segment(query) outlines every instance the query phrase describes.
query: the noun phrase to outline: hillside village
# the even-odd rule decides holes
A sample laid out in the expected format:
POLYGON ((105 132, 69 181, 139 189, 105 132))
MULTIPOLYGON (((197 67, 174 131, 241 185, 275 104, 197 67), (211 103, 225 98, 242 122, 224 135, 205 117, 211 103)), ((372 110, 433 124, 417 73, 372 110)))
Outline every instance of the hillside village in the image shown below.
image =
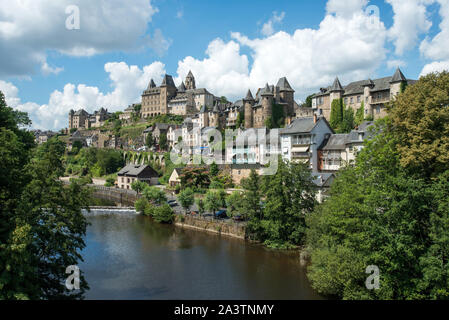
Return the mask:
MULTIPOLYGON (((379 79, 358 80, 343 86, 337 77, 331 85, 308 97, 308 102, 300 105, 295 100, 295 92, 285 77, 279 79, 276 85, 267 84, 253 93, 249 89, 245 97, 231 103, 224 97, 217 97, 204 88, 197 88, 194 76, 191 71, 177 88, 171 75, 165 75, 159 86, 151 79, 146 89, 142 92, 141 101, 129 106, 120 112, 111 113, 103 107, 91 114, 82 109, 71 110, 68 115, 68 128, 62 131, 70 151, 74 146, 122 150, 127 165, 138 166, 121 170, 114 184, 119 188, 129 189, 133 180, 144 180, 151 184, 158 184, 158 174, 153 170, 145 170, 144 165, 157 165, 161 168, 159 175, 171 176, 171 180, 166 178, 164 182, 172 187, 180 182, 181 168, 165 168, 169 152, 182 142, 190 158, 188 165, 195 163, 195 155, 211 154, 213 150, 212 143, 204 137, 215 128, 223 133, 226 128, 236 130, 236 136, 257 136, 261 131, 267 138, 274 129, 279 133, 277 141, 255 139, 249 146, 247 140, 243 147, 234 145, 223 147, 221 151, 225 161, 218 166, 228 174, 234 185, 239 185, 242 179, 248 177, 252 168, 259 172, 265 164, 268 155, 281 156, 284 160, 307 163, 315 178, 314 182, 319 187, 318 200, 322 201, 337 172, 345 165, 353 163, 365 140, 370 138, 373 121, 386 116, 386 105, 408 85, 412 85, 416 81, 405 78, 399 67, 392 76, 379 79), (151 175, 130 174, 134 172, 151 172, 151 175), (347 113, 350 123, 343 127, 347 113), (128 180, 126 172, 132 177, 128 180), (337 123, 334 118, 340 117, 337 123)), ((57 133, 36 131, 36 140, 41 144, 57 133)))

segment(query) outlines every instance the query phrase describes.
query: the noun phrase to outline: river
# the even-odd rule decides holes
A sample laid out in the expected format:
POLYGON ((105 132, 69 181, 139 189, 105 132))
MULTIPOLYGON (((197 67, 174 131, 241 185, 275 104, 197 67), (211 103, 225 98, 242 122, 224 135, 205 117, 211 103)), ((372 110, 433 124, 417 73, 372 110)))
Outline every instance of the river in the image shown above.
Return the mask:
POLYGON ((87 214, 87 218, 90 223, 87 230, 86 247, 82 252, 84 259, 79 265, 90 287, 86 294, 86 299, 277 299, 323 299, 310 286, 305 274, 305 269, 299 265, 298 255, 273 251, 244 241, 192 230, 185 230, 173 226, 156 224, 149 218, 131 213, 110 212, 110 214, 87 214))

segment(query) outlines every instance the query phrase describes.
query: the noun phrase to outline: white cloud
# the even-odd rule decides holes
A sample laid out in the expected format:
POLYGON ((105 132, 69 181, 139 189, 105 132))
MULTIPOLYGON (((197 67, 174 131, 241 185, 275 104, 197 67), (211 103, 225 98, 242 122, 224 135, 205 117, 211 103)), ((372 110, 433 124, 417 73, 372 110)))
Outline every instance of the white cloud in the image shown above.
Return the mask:
POLYGON ((387 65, 388 69, 395 69, 399 67, 401 68, 406 66, 406 62, 402 60, 389 60, 388 62, 387 60, 387 65))
POLYGON ((346 18, 351 18, 355 13, 359 13, 367 4, 369 0, 329 0, 326 6, 326 10, 328 14, 334 14, 346 18))
POLYGON ((181 9, 177 11, 176 16, 177 19, 182 19, 184 15, 184 13, 183 9, 181 9))
POLYGON ((142 92, 147 86, 150 79, 152 78, 157 82, 161 81, 165 72, 165 66, 160 62, 155 62, 141 69, 136 66, 129 66, 123 62, 114 62, 105 64, 105 70, 109 75, 111 82, 112 91, 105 93, 102 92, 96 87, 87 86, 83 84, 76 85, 69 83, 65 85, 62 91, 56 90, 51 93, 47 104, 41 105, 31 102, 22 103, 19 94, 18 88, 11 83, 0 80, 0 90, 4 92, 7 104, 19 110, 28 112, 33 123, 32 128, 49 129, 59 129, 67 126, 67 116, 70 109, 75 109, 84 108, 87 112, 92 112, 100 107, 108 108, 109 111, 116 111, 123 110, 128 104, 140 101, 140 96, 142 92))
POLYGON ((120 0, 99 0, 95 1, 85 0, 9 0, 0 2, 0 65, 0 76, 23 76, 34 72, 46 59, 47 52, 52 50, 74 56, 90 56, 94 54, 116 50, 127 50, 141 46, 141 40, 147 29, 147 24, 158 10, 151 5, 150 0, 134 0, 124 2, 120 0), (67 30, 64 24, 69 15, 64 12, 68 5, 77 5, 80 10, 80 30, 67 30))
POLYGON ((432 23, 426 13, 426 6, 434 2, 434 0, 409 0, 405 1, 401 0, 385 0, 392 5, 394 13, 394 24, 388 31, 388 36, 390 40, 394 42, 396 48, 394 52, 398 55, 402 55, 407 50, 414 48, 417 43, 419 35, 428 31, 432 25, 432 23))
POLYGON ((211 42, 206 53, 207 57, 201 61, 190 56, 179 62, 178 75, 184 77, 190 68, 197 79, 197 85, 208 88, 216 95, 225 95, 232 99, 241 98, 249 88, 253 91, 262 86, 267 82, 275 84, 280 77, 286 76, 291 84, 297 92, 295 97, 299 98, 318 87, 329 85, 337 75, 344 81, 369 77, 385 58, 385 50, 386 30, 383 23, 370 24, 371 19, 363 12, 363 8, 359 6, 360 10, 351 14, 350 19, 339 15, 327 15, 321 23, 318 29, 298 29, 292 34, 280 31, 266 38, 251 39, 239 33, 231 33, 233 40, 227 42, 217 39, 211 42), (241 53, 241 45, 251 49, 252 64, 250 65, 248 57, 241 53))
POLYGON ((284 18, 285 16, 285 12, 281 12, 278 16, 277 12, 273 12, 273 14, 271 18, 265 24, 264 23, 261 31, 262 35, 267 36, 269 36, 273 34, 274 32, 274 25, 276 24, 280 24, 284 18))
POLYGON ((426 65, 424 67, 420 75, 421 76, 423 76, 433 72, 449 71, 449 61, 443 61, 439 62, 433 62, 426 65))
POLYGON ((434 60, 449 60, 449 1, 447 0, 438 0, 440 7, 439 13, 442 20, 439 26, 440 32, 432 39, 427 38, 421 43, 420 48, 421 53, 427 58, 434 60))
POLYGON ((54 74, 56 75, 63 71, 64 69, 65 68, 56 67, 52 67, 46 62, 48 61, 44 61, 41 66, 41 70, 44 75, 54 74))
POLYGON ((161 30, 160 29, 156 29, 153 36, 148 38, 148 46, 154 50, 159 57, 162 57, 164 54, 169 48, 171 46, 172 40, 164 38, 164 37, 161 30))
POLYGON ((423 56, 434 61, 424 66, 421 75, 427 74, 431 72, 438 71, 449 70, 449 0, 437 0, 440 6, 439 14, 442 20, 439 26, 440 31, 433 39, 427 38, 423 40, 420 46, 420 51, 423 56))

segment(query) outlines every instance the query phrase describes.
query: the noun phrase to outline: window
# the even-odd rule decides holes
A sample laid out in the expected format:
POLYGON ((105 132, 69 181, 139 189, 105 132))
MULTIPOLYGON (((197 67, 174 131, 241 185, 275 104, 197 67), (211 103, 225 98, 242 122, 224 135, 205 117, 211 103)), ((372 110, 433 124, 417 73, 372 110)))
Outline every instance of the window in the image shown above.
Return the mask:
POLYGON ((351 97, 350 100, 350 104, 353 104, 353 97, 351 97))
POLYGON ((347 104, 348 100, 348 98, 344 98, 344 103, 347 104))
POLYGON ((380 106, 377 106, 376 109, 376 113, 379 114, 381 109, 380 106))
POLYGON ((360 103, 361 101, 361 96, 357 96, 357 103, 360 103))

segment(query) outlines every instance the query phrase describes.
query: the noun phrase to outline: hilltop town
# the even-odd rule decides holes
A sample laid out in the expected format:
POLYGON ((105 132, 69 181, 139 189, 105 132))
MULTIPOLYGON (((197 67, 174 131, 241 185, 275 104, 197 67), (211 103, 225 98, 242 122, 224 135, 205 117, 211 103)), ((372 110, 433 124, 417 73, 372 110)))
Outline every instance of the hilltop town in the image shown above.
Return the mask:
MULTIPOLYGON (((264 165, 268 154, 279 156, 288 161, 307 163, 315 178, 315 182, 320 189, 318 199, 322 201, 337 172, 345 165, 353 163, 365 140, 371 138, 370 128, 376 119, 386 116, 386 105, 407 86, 416 82, 406 78, 399 67, 392 76, 376 79, 357 80, 343 86, 337 77, 331 85, 308 97, 307 102, 300 105, 295 100, 295 92, 286 77, 280 78, 276 85, 267 84, 253 93, 248 89, 246 96, 234 102, 230 102, 224 97, 217 97, 205 88, 197 88, 194 75, 190 72, 177 88, 172 76, 166 74, 158 87, 152 78, 147 87, 142 93, 140 102, 131 105, 120 112, 111 113, 104 107, 90 114, 82 108, 70 111, 68 117, 68 127, 65 131, 69 151, 75 146, 115 149, 125 152, 147 155, 142 157, 136 156, 126 161, 139 165, 149 164, 147 154, 152 153, 151 159, 156 157, 163 167, 169 151, 173 150, 182 141, 192 164, 195 154, 205 154, 205 150, 212 151, 211 143, 202 138, 214 128, 222 132, 226 129, 234 129, 237 136, 248 136, 261 131, 268 137, 271 131, 278 130, 278 141, 256 141, 252 145, 240 147, 233 145, 222 149, 225 161, 219 167, 226 169, 233 183, 237 185, 255 169, 258 173, 264 165)), ((42 144, 56 133, 38 131, 35 139, 42 144)), ((167 175, 174 176, 168 183, 175 184, 180 180, 173 181, 179 173, 172 167, 167 175)), ((120 183, 117 178, 115 185, 120 188, 130 188, 132 183, 120 183)))

